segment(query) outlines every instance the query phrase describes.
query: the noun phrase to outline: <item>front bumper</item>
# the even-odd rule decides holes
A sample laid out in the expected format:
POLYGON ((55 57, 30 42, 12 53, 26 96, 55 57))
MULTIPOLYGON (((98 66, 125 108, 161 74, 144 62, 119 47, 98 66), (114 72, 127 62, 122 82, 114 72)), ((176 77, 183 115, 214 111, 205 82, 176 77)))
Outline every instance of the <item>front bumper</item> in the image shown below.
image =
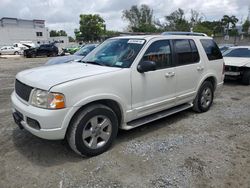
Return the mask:
POLYGON ((63 124, 69 110, 70 109, 66 108, 58 110, 51 110, 38 108, 24 103, 17 97, 15 92, 13 92, 11 96, 12 108, 12 110, 15 122, 19 125, 20 129, 22 127, 38 137, 51 140, 55 140, 64 139, 66 131, 66 127, 63 124), (39 124, 39 129, 36 129, 30 126, 27 122, 28 117, 29 118, 36 120, 39 124), (19 117, 22 116, 21 118, 19 117))

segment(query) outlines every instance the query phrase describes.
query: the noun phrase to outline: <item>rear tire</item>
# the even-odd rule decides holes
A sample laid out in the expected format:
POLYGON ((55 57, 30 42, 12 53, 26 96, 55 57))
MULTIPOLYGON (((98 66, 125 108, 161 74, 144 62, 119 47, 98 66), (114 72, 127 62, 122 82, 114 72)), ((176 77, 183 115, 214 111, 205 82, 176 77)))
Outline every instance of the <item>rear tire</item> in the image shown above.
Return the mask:
POLYGON ((205 81, 201 86, 193 103, 193 110, 199 113, 205 112, 209 110, 213 102, 214 94, 214 88, 211 82, 207 81, 205 81))
POLYGON ((15 51, 17 52, 14 52, 14 55, 19 55, 19 52, 15 51))
POLYGON ((245 85, 250 85, 250 70, 247 70, 243 72, 242 83, 245 85))
POLYGON ((118 120, 116 115, 114 111, 110 108, 106 106, 99 104, 95 104, 87 107, 76 115, 76 116, 70 124, 67 133, 66 137, 69 144, 72 149, 77 153, 83 156, 95 156, 100 154, 106 151, 111 147, 112 143, 117 136, 118 128, 118 120))

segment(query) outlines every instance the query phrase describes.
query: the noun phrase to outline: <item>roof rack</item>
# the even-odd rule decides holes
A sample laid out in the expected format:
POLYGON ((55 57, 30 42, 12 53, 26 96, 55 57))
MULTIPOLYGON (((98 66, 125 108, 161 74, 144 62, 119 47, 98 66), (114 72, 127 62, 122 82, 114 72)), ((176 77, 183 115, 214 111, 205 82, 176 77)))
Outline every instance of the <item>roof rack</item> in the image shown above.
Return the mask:
POLYGON ((208 36, 204 33, 192 32, 164 32, 160 35, 181 35, 196 36, 208 36))

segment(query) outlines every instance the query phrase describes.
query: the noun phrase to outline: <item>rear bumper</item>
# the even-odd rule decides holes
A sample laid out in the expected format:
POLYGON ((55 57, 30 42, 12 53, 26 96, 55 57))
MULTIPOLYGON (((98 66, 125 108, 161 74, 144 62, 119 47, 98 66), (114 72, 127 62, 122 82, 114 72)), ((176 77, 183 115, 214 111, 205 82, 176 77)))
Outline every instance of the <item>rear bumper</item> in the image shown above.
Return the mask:
POLYGON ((64 120, 66 116, 69 109, 65 108, 66 109, 54 110, 50 110, 38 108, 30 105, 25 104, 17 98, 17 97, 14 91, 11 96, 13 117, 14 117, 15 122, 20 126, 18 127, 23 128, 27 130, 33 134, 41 138, 52 140, 57 140, 64 139, 66 131, 66 127, 63 126, 64 120), (35 120, 39 123, 39 128, 37 129, 30 126, 27 121, 28 118, 35 120))

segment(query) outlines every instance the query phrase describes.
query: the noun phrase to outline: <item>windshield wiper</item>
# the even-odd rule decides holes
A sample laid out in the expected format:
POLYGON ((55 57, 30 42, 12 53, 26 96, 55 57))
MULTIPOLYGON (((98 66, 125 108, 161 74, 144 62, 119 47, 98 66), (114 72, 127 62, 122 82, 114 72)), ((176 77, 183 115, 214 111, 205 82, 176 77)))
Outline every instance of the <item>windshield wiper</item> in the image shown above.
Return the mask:
POLYGON ((92 64, 96 65, 105 66, 103 64, 95 61, 81 61, 88 64, 92 64))

